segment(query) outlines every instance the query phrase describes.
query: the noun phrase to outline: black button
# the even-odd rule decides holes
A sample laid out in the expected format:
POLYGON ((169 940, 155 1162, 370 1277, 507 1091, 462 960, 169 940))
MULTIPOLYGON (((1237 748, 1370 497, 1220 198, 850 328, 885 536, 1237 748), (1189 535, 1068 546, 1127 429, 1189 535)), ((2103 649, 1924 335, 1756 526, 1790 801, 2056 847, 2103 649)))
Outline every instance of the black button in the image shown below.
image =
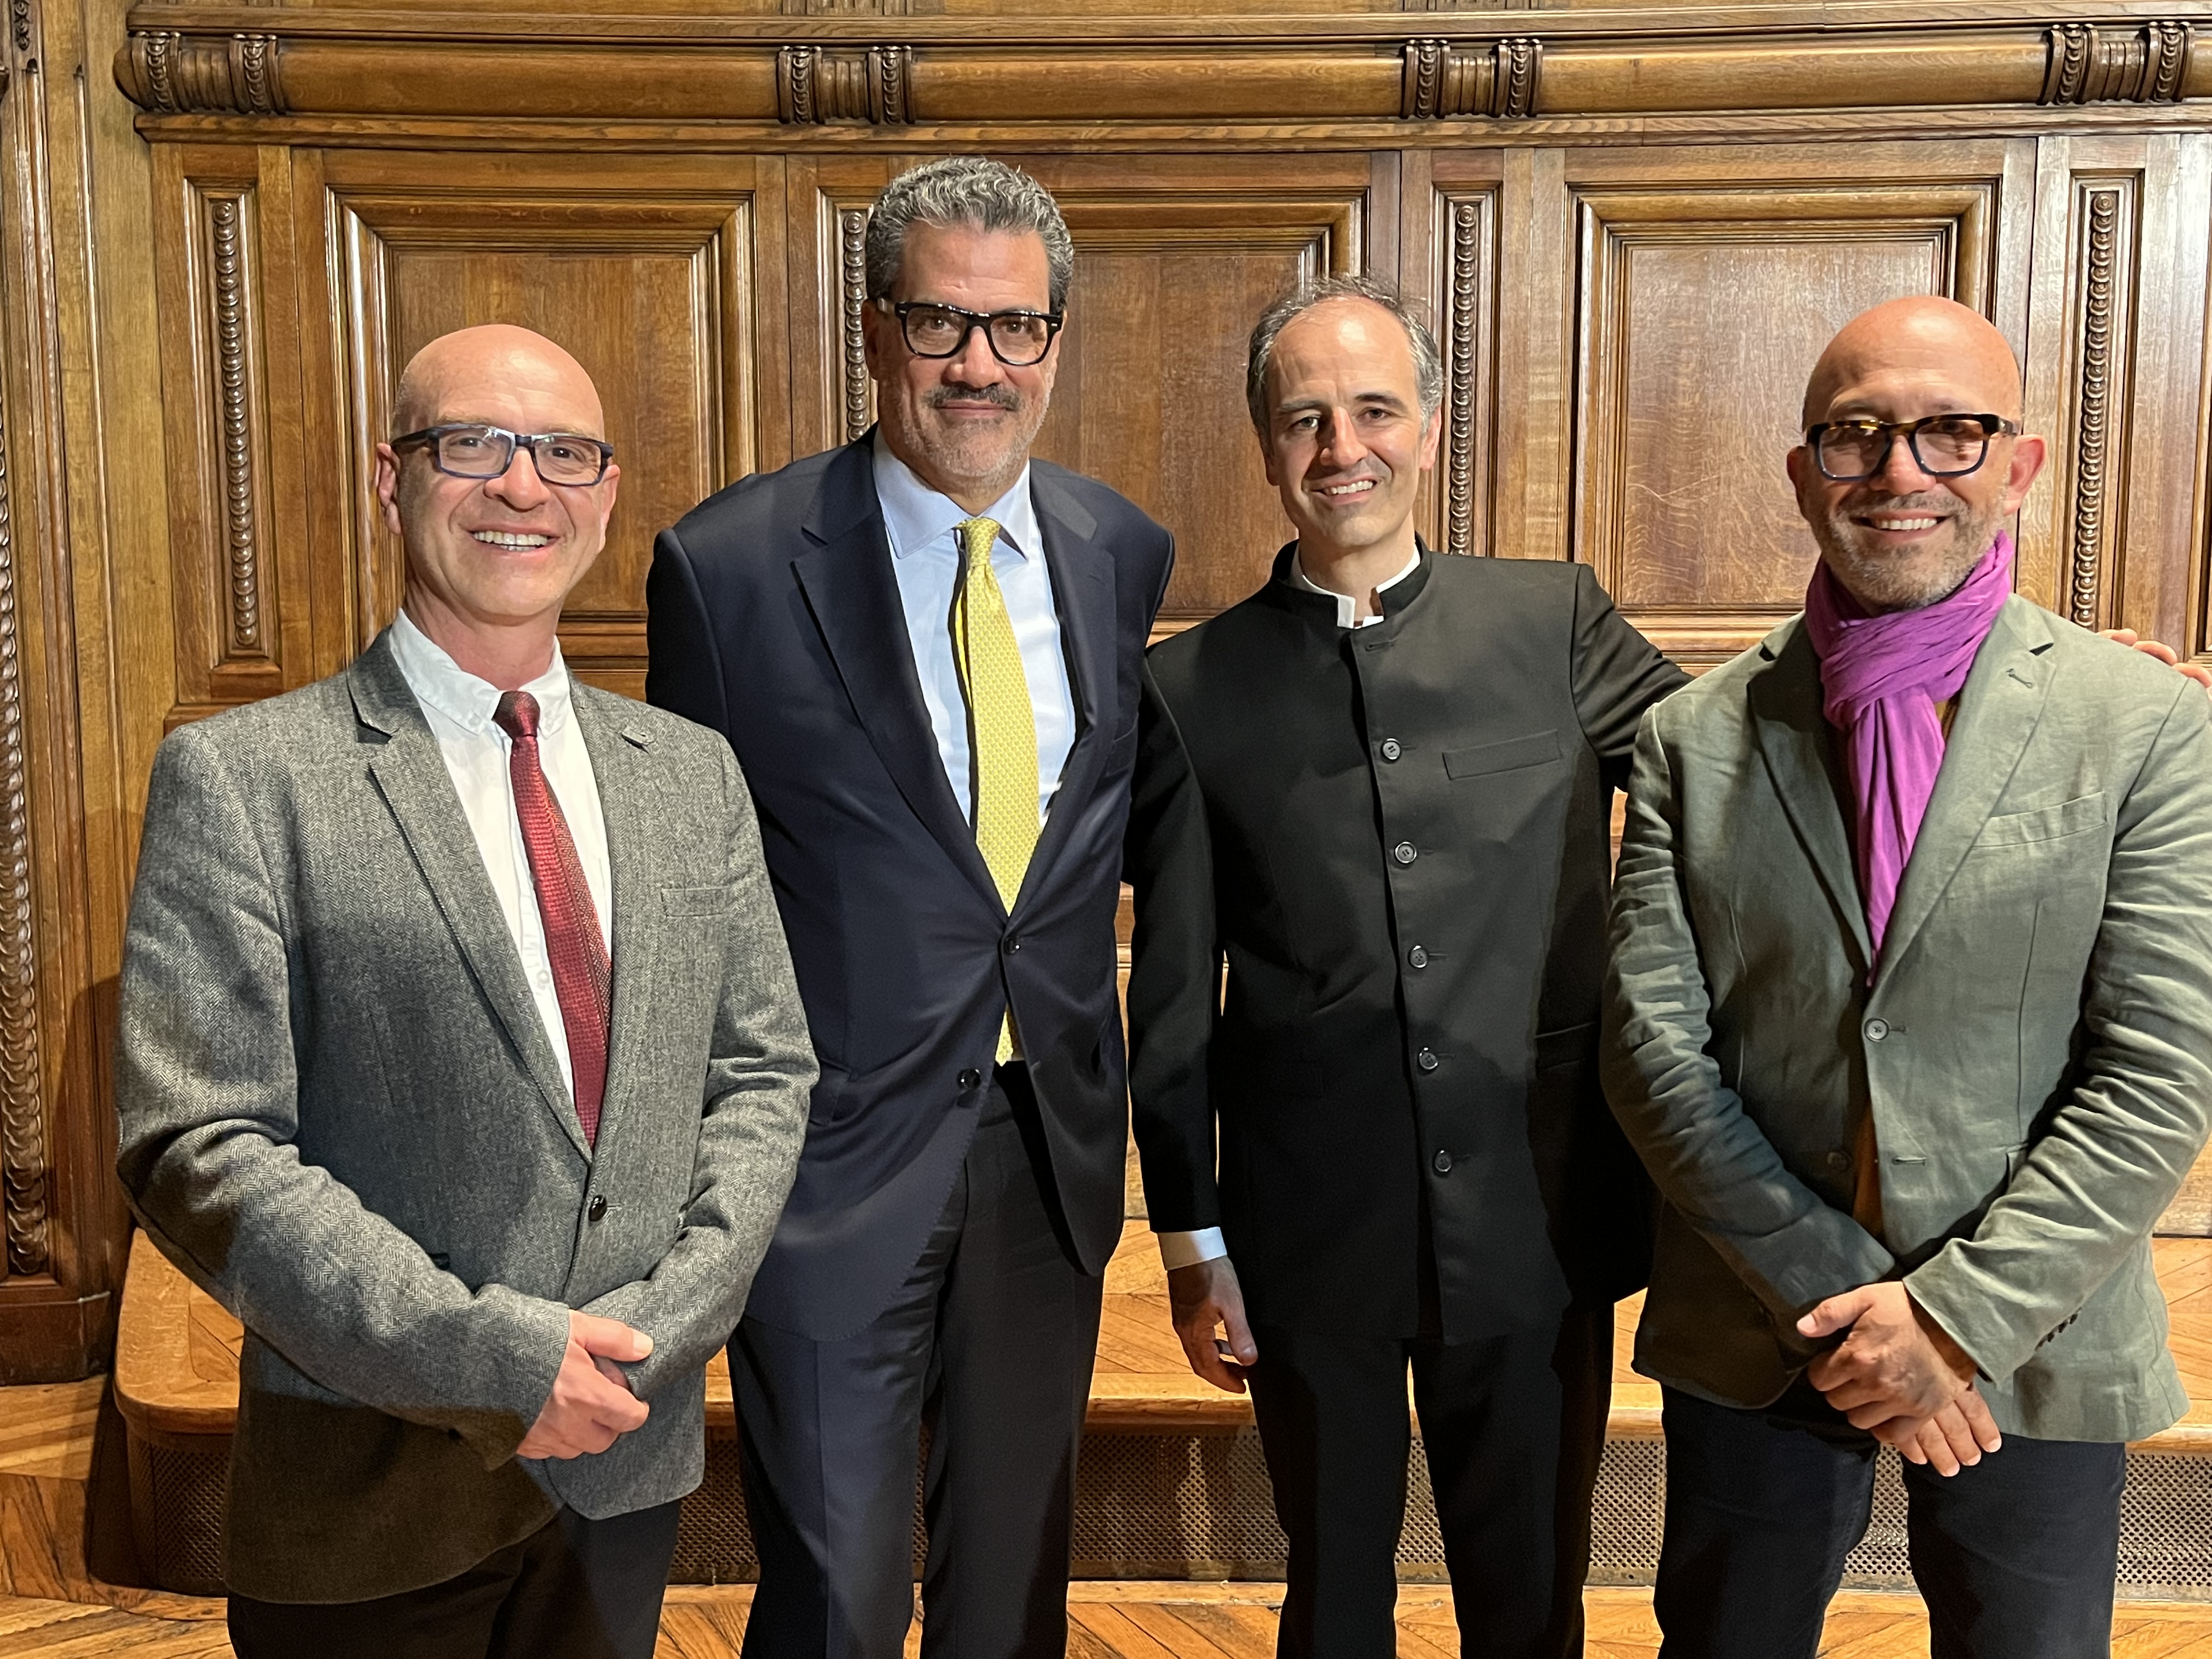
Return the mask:
POLYGON ((1417 945, 1412 948, 1408 953, 1408 962, 1414 968, 1419 969, 1425 968, 1428 962, 1428 955, 1424 947, 1417 945))
POLYGON ((1840 1150, 1832 1152, 1826 1155, 1826 1163, 1831 1169, 1840 1172, 1851 1167, 1852 1160, 1849 1154, 1840 1150))
POLYGON ((590 1200, 587 1209, 588 1219, 594 1224, 602 1220, 607 1211, 607 1201, 603 1194, 593 1194, 590 1200))
POLYGON ((982 1079, 981 1072, 974 1067, 962 1070, 958 1078, 959 1086, 963 1090, 972 1090, 981 1085, 982 1079))
POLYGON ((1453 1158, 1448 1151, 1437 1150, 1433 1159, 1433 1167, 1439 1175, 1449 1174, 1453 1167, 1453 1158))
POLYGON ((1411 842, 1402 841, 1393 848, 1393 855, 1401 865, 1410 865, 1418 856, 1417 850, 1411 842))
POLYGON ((1431 1048, 1423 1048, 1416 1056, 1417 1064, 1425 1073, 1437 1070, 1440 1063, 1438 1057, 1431 1048))
POLYGON ((1005 942, 1005 950, 1010 953, 1018 951, 1021 948, 1021 941, 1018 936, 1009 936, 1005 942))
POLYGON ((1395 762, 1401 758, 1402 748, 1399 741, 1393 738, 1382 741, 1379 748, 1382 757, 1386 762, 1395 762))

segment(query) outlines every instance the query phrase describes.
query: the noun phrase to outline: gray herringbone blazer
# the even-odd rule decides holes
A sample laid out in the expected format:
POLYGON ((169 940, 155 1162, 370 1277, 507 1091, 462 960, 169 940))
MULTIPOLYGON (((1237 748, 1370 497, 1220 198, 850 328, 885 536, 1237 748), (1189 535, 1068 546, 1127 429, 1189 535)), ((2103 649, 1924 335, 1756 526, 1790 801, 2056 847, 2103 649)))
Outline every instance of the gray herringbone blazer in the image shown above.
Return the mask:
POLYGON ((666 713, 577 684, 574 707, 600 789, 611 866, 613 1016, 605 1103, 595 1147, 587 1148, 445 760, 383 639, 346 672, 309 688, 179 729, 157 754, 122 972, 117 1078, 121 1176, 140 1220, 167 1255, 246 1326, 226 1531, 226 1578, 236 1592, 283 1602, 362 1600, 444 1580, 536 1528, 562 1503, 599 1517, 676 1499, 703 1474, 703 1365, 733 1328, 793 1176, 815 1068, 744 780, 722 738, 666 713), (629 1373, 651 1419, 600 1456, 523 1465, 512 1455, 551 1389, 573 1307, 623 1320, 654 1338, 654 1353, 629 1373))
POLYGON ((1846 827, 1838 745, 1822 717, 1818 661, 1799 622, 1651 710, 1640 733, 1613 909, 1607 1085, 1665 1201, 1636 1364, 1648 1374, 1705 1397, 1747 1407, 1772 1401, 1811 1356, 1793 1321, 1824 1297, 1896 1275, 1978 1362, 1991 1410, 2003 1429, 2043 1438, 2121 1441, 2162 1430, 2185 1410, 2148 1237, 2205 1139, 2212 1103, 2212 721, 2203 691, 2148 659, 2097 638, 2016 597, 2008 600, 1962 690, 1941 775, 1899 891, 1875 985, 1846 827), (1869 1110, 1877 1133, 1882 1237, 1853 1221, 1855 1130, 1869 1110))

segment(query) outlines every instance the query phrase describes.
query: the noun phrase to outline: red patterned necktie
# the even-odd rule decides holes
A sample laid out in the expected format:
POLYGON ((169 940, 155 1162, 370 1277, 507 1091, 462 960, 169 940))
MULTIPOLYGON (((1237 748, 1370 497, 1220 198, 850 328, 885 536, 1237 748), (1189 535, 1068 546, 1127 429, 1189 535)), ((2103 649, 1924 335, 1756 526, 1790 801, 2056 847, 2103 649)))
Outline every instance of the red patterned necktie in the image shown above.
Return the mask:
POLYGON ((611 963, 590 890, 569 830, 542 769, 538 737, 539 708, 527 692, 510 691, 501 695, 493 719, 511 737, 510 772, 519 823, 530 864, 552 975, 567 1037, 575 1109, 586 1143, 594 1144, 603 1101, 611 1022, 611 963))

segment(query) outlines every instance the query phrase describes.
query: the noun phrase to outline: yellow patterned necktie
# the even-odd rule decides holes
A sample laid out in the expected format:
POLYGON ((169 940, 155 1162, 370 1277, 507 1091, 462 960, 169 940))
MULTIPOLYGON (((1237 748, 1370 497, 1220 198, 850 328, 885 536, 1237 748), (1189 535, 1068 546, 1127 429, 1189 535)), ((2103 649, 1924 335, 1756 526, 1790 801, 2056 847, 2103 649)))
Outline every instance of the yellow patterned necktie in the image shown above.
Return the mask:
MULTIPOLYGON (((1038 760, 1034 709, 1013 628, 992 563, 992 551, 1002 526, 987 517, 965 520, 956 527, 963 562, 951 617, 954 657, 968 708, 975 789, 973 822, 977 845, 1008 911, 1012 909, 1040 833, 1038 760)), ((996 1058, 1003 1063, 1017 1051, 1009 1010, 1000 1034, 996 1058)))

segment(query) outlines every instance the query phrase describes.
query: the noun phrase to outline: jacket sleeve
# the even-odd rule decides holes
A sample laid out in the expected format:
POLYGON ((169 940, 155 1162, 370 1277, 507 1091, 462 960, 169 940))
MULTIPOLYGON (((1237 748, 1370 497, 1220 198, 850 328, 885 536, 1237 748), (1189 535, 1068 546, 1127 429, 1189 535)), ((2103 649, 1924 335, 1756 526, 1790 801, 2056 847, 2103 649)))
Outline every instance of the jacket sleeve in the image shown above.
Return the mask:
POLYGON ((116 1075, 119 1176, 138 1220, 165 1255, 300 1371, 335 1393, 404 1419, 455 1431, 492 1468, 511 1456, 549 1397, 568 1340, 568 1309, 492 1283, 476 1290, 436 1267, 416 1242, 297 1151, 298 1097, 293 1027, 313 1011, 295 1006, 292 951, 301 934, 252 815, 210 736, 189 726, 168 738, 156 757, 121 971, 116 1075))
POLYGON ((1572 693, 1580 727, 1599 759, 1607 786, 1617 789, 1626 782, 1639 724, 1644 711, 1689 682, 1689 676, 1663 654, 1621 616, 1589 566, 1577 564, 1575 568, 1575 609, 1572 650, 1572 693))
POLYGON ((691 557, 672 527, 659 534, 646 582, 647 657, 646 701, 727 736, 728 717, 719 645, 691 557))
POLYGON ((1146 664, 1124 873, 1134 889, 1133 963, 1127 990, 1132 1115, 1151 1224, 1157 1231, 1187 1231, 1217 1226, 1220 1219, 1215 1148, 1215 1121, 1209 1082, 1209 1049, 1218 1004, 1222 955, 1216 934, 1212 866, 1205 802, 1176 726, 1146 664))
POLYGON ((2008 1376, 2098 1289, 2152 1230, 2205 1143, 2212 1115, 2212 712, 2200 690, 2185 680, 2117 816, 2102 915, 2085 988, 2081 1028, 2087 1040, 2071 1092, 2062 1099, 2020 1170, 1967 1238, 1953 1240, 1905 1279, 1911 1292, 1992 1378, 2008 1376))
POLYGON ((1784 1328, 1825 1297, 1891 1275, 1892 1254, 1846 1213, 1832 1207, 1790 1171, 1711 1058, 1711 1002, 1684 892, 1682 826, 1671 754, 1655 712, 1645 716, 1638 737, 1612 915, 1603 1063, 1608 1100, 1663 1196, 1723 1257, 1784 1328))
POLYGON ((665 1384, 696 1377, 734 1329, 793 1182, 817 1070, 781 921, 765 869, 754 808, 739 769, 727 745, 717 739, 728 833, 725 878, 732 895, 719 1005, 704 1080, 693 1181, 681 1231, 647 1277, 618 1287, 589 1304, 583 1311, 623 1321, 653 1338, 654 1352, 645 1360, 626 1368, 634 1392, 647 1399, 665 1384))

